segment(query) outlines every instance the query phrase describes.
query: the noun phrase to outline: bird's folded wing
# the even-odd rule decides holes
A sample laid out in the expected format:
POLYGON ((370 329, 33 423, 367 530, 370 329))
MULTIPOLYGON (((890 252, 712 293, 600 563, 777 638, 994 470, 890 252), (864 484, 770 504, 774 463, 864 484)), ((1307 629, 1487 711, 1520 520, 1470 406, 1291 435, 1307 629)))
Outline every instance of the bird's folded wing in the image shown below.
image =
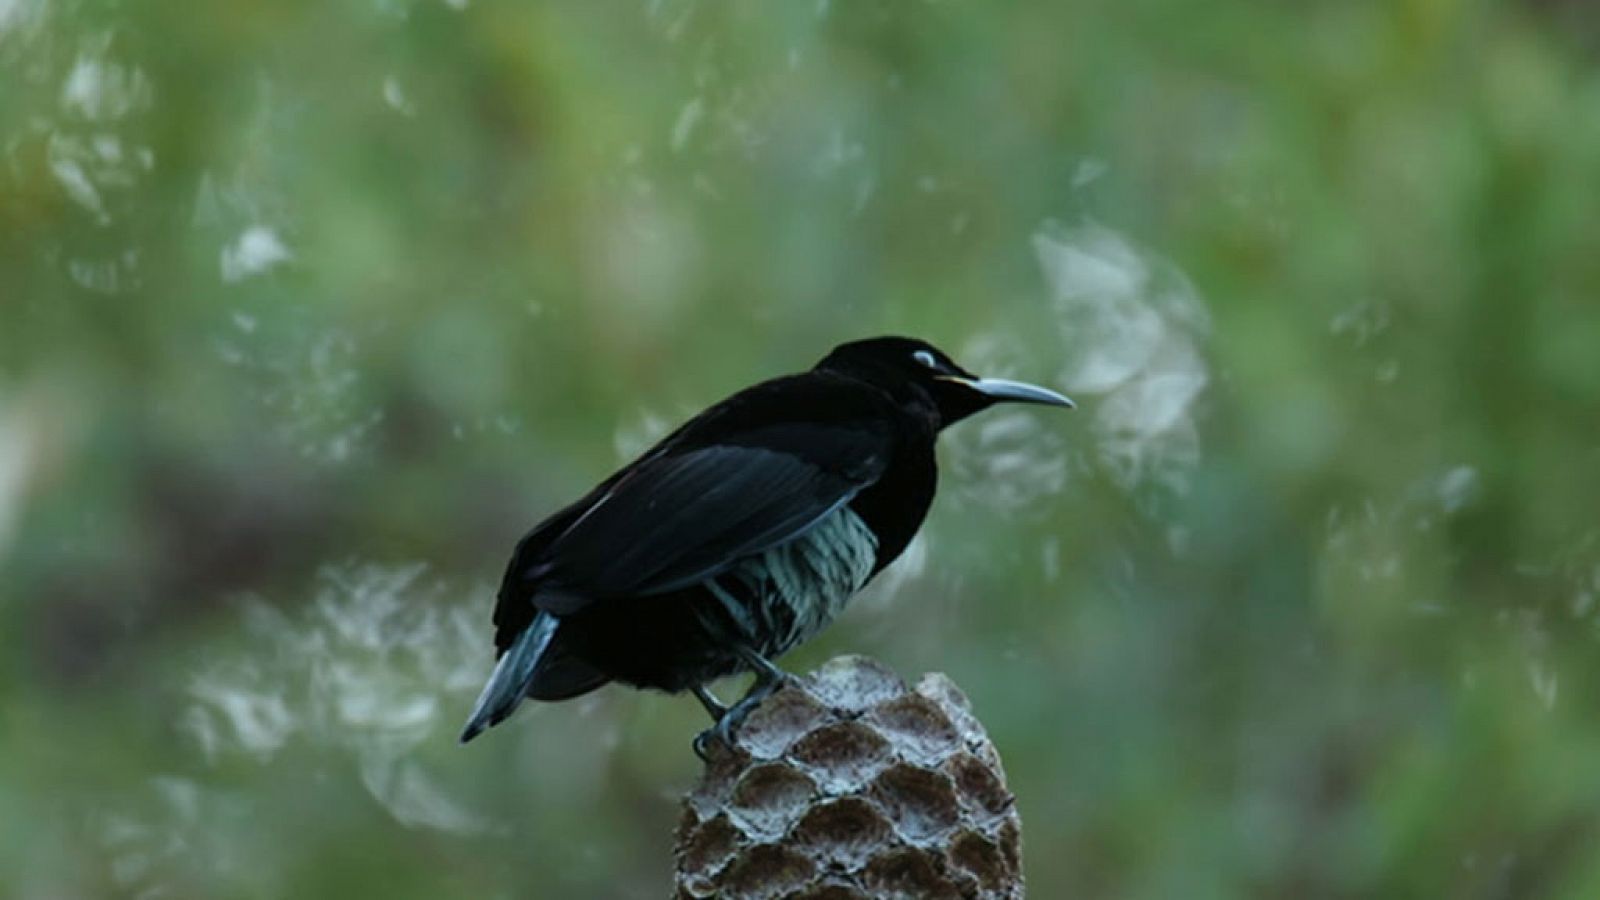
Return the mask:
POLYGON ((715 575, 739 559, 800 536, 881 476, 889 456, 889 437, 879 428, 797 427, 735 437, 734 441, 648 457, 608 489, 585 513, 549 544, 533 571, 522 573, 543 583, 534 596, 534 604, 556 614, 570 613, 606 597, 647 595, 675 590, 715 575))

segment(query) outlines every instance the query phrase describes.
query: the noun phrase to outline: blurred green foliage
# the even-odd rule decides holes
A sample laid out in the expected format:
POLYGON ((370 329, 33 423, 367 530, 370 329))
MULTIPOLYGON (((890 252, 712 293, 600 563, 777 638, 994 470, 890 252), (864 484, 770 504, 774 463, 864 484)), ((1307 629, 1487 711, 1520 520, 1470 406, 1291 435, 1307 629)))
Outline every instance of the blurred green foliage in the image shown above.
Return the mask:
POLYGON ((1597 897, 1600 880, 1600 17, 1589 4, 1472 0, 985 3, 413 0, 351 2, 0 0, 0 895, 20 897, 661 897, 679 793, 694 775, 695 703, 617 691, 524 713, 466 750, 452 740, 488 662, 489 595, 516 536, 683 416, 747 382, 807 366, 839 340, 889 331, 924 335, 975 366, 1076 391, 1078 414, 975 420, 948 436, 944 488, 921 544, 825 636, 785 662, 799 670, 841 651, 869 652, 907 675, 942 669, 965 687, 1004 755, 1026 824, 1026 868, 1035 897, 1597 897))

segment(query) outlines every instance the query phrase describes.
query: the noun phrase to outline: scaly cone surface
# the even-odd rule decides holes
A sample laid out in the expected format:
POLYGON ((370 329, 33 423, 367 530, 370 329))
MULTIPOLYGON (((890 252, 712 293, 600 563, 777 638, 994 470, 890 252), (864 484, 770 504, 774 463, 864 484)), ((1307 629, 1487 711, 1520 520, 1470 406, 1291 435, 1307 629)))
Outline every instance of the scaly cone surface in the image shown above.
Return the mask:
POLYGON ((926 674, 913 690, 882 665, 861 656, 839 657, 767 698, 746 720, 732 749, 711 741, 710 758, 697 786, 685 797, 676 850, 678 898, 791 900, 1023 898, 1020 820, 997 753, 961 692, 942 674, 926 674))

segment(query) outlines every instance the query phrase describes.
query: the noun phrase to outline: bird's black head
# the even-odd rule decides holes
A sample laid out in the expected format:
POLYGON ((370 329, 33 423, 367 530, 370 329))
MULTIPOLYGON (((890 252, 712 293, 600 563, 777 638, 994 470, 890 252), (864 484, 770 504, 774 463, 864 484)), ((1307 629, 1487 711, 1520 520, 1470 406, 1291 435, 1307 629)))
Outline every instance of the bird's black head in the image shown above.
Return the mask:
POLYGON ((926 396, 937 409, 941 428, 1000 402, 1025 402, 1072 408, 1075 404, 1068 398, 1048 389, 1015 381, 981 378, 959 366, 946 354, 925 341, 902 337, 880 337, 847 343, 836 347, 817 365, 817 369, 844 373, 881 387, 897 398, 926 396))

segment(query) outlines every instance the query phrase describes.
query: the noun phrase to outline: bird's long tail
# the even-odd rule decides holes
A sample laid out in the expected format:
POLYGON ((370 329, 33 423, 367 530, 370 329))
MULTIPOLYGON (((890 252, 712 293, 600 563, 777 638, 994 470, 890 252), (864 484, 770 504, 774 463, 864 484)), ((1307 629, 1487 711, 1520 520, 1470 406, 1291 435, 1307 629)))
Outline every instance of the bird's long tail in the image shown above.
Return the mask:
POLYGON ((524 698, 539 663, 549 647, 559 624, 557 617, 541 611, 501 656, 480 695, 460 737, 461 743, 466 743, 487 728, 497 724, 511 714, 524 698))

